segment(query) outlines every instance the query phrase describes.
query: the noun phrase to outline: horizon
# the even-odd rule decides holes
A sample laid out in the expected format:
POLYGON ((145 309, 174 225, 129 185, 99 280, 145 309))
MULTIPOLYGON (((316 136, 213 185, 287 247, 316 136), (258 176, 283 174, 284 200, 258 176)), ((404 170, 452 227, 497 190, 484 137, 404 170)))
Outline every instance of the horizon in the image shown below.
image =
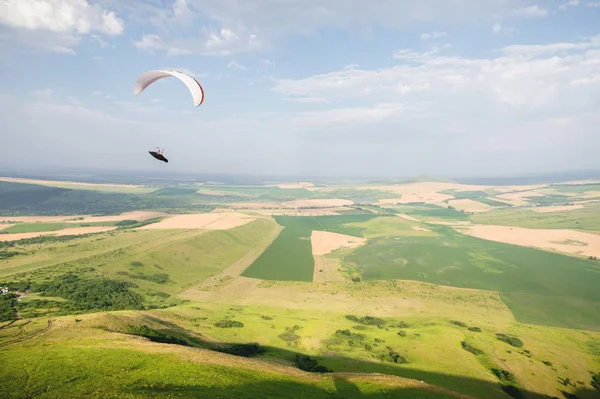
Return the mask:
POLYGON ((597 107, 600 102, 600 3, 583 0, 534 2, 529 0, 441 2, 434 0, 363 5, 359 2, 320 4, 310 1, 291 0, 284 6, 253 0, 241 9, 236 3, 194 0, 152 1, 141 4, 132 1, 10 0, 0 7, 0 98, 3 142, 8 143, 2 164, 23 168, 56 165, 73 168, 204 174, 231 174, 313 176, 324 179, 344 176, 396 178, 400 176, 502 176, 600 169, 597 107), (206 101, 196 109, 185 86, 172 77, 156 83, 138 96, 133 95, 134 80, 144 71, 163 68, 176 69, 195 76, 205 88, 206 101), (157 163, 146 151, 158 145, 164 149, 170 164, 157 163))

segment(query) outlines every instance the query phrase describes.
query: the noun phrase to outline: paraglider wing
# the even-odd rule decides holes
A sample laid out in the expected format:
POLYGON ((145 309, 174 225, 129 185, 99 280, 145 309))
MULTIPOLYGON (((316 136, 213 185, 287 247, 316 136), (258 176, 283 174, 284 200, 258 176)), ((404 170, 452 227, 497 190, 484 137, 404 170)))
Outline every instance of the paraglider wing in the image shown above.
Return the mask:
POLYGON ((151 70, 141 74, 138 78, 134 86, 134 95, 138 95, 144 91, 147 87, 157 80, 167 77, 173 77, 177 78, 184 83, 192 94, 194 106, 198 106, 202 104, 204 100, 204 90, 198 81, 192 77, 181 72, 169 70, 151 70))

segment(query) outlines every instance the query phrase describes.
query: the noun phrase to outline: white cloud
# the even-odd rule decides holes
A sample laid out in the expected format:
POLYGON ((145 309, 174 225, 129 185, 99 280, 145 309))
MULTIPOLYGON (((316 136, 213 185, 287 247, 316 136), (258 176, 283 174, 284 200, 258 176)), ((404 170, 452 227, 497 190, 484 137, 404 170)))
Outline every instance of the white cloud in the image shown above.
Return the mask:
POLYGON ((335 109, 323 111, 305 112, 301 112, 294 115, 288 120, 292 126, 306 128, 325 127, 331 125, 350 125, 354 126, 358 125, 378 123, 391 118, 399 118, 404 116, 413 108, 401 103, 383 103, 372 106, 335 109))
POLYGON ((506 27, 504 26, 500 23, 495 23, 492 27, 492 32, 495 34, 510 36, 515 34, 517 32, 515 28, 513 27, 506 27))
POLYGON ((52 89, 47 88, 45 89, 40 89, 32 91, 30 94, 35 100, 41 101, 48 100, 52 98, 54 93, 52 89))
POLYGON ((600 2, 587 2, 585 5, 586 7, 595 8, 600 8, 600 2))
POLYGON ((227 64, 227 68, 241 70, 247 70, 247 67, 243 66, 245 65, 240 64, 235 61, 231 61, 227 64))
POLYGON ((301 97, 297 98, 286 98, 286 100, 300 103, 309 104, 321 104, 328 103, 328 100, 323 98, 315 97, 301 97))
POLYGON ((8 26, 33 30, 46 30, 54 32, 87 34, 94 31, 113 36, 124 34, 124 22, 116 16, 115 12, 103 9, 99 4, 91 4, 84 0, 4 0, 0 5, 0 22, 8 26))
POLYGON ((440 38, 448 36, 446 32, 434 31, 432 32, 424 33, 420 34, 420 39, 423 40, 439 39, 440 38))
POLYGON ((559 5, 558 9, 562 11, 566 10, 570 7, 574 7, 579 5, 580 4, 580 0, 571 0, 559 5))
MULTIPOLYGON (((412 53, 413 63, 375 70, 347 69, 300 79, 278 79, 272 90, 290 98, 311 96, 325 99, 331 102, 353 100, 373 109, 382 104, 395 104, 394 112, 381 112, 377 114, 383 119, 392 117, 402 106, 411 107, 409 112, 403 114, 405 118, 412 118, 416 115, 427 116, 430 123, 428 129, 451 130, 471 135, 482 134, 495 123, 503 129, 509 126, 520 126, 543 115, 549 116, 570 115, 582 112, 592 112, 600 95, 600 35, 582 43, 563 43, 535 46, 509 46, 501 50, 503 54, 495 58, 471 58, 412 53)), ((588 126, 590 132, 594 129, 588 126)))
MULTIPOLYGON (((437 45, 432 47, 429 51, 425 52, 419 52, 409 49, 403 49, 397 50, 393 53, 392 58, 395 59, 404 60, 412 62, 421 62, 426 60, 431 59, 437 54, 438 54, 444 50, 451 47, 448 43, 441 46, 437 45)), ((352 68, 344 68, 347 69, 354 69, 352 68)))
POLYGON ((164 40, 156 34, 147 34, 133 44, 138 48, 149 52, 163 51, 170 55, 188 55, 197 54, 219 56, 228 56, 240 52, 249 52, 258 50, 263 46, 255 34, 238 34, 229 29, 222 29, 218 32, 205 30, 204 38, 185 38, 168 40, 164 40))
POLYGON ((549 15, 548 10, 537 5, 533 5, 525 7, 519 8, 513 10, 512 13, 515 16, 523 18, 543 18, 549 15))
MULTIPOLYGON (((286 36, 312 34, 326 27, 350 30, 361 33, 367 32, 374 26, 393 29, 403 29, 410 24, 423 22, 429 24, 438 21, 467 22, 480 21, 491 24, 499 17, 510 15, 512 9, 528 5, 529 0, 431 0, 409 1, 385 1, 375 7, 366 7, 361 0, 333 0, 324 3, 318 0, 246 0, 242 2, 238 0, 180 0, 171 3, 174 7, 159 7, 160 2, 143 3, 138 9, 134 0, 104 0, 118 9, 125 10, 139 23, 154 27, 155 31, 146 30, 146 34, 159 35, 165 46, 153 50, 165 51, 171 55, 197 54, 225 55, 262 49, 269 47, 286 36), (219 27, 211 32, 190 30, 189 21, 183 21, 176 15, 185 15, 189 18, 210 19, 210 28, 219 27), (186 9, 182 14, 179 9, 186 9)), ((424 40, 439 39, 444 32, 424 33, 424 40)))
POLYGON ((92 34, 94 35, 91 35, 91 38, 98 43, 101 48, 105 49, 110 48, 114 48, 115 46, 109 43, 103 39, 103 38, 96 34, 92 34))
POLYGON ((115 12, 105 9, 98 3, 91 4, 84 0, 2 0, 0 4, 0 24, 9 28, 0 30, 0 39, 7 44, 12 44, 14 48, 25 47, 39 51, 67 54, 76 54, 74 48, 81 43, 81 36, 90 34, 101 46, 105 47, 109 45, 97 35, 117 36, 124 33, 124 22, 116 16, 115 12))
POLYGON ((544 45, 513 45, 507 46, 502 49, 503 53, 507 55, 533 57, 549 54, 564 53, 568 52, 586 50, 595 47, 600 47, 600 34, 588 39, 588 41, 575 43, 568 42, 564 43, 555 43, 544 45))

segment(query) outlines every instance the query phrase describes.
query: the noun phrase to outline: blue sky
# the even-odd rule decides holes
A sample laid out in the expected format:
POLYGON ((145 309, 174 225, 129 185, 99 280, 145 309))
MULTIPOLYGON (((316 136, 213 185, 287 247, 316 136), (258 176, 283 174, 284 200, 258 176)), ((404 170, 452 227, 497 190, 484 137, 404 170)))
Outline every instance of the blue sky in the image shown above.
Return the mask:
POLYGON ((417 1, 298 0, 4 0, 0 2, 0 134, 5 147, 3 164, 142 170, 168 169, 179 172, 378 176, 403 176, 427 173, 450 175, 497 175, 600 167, 600 2, 581 0, 425 0, 417 1), (206 89, 205 103, 195 109, 185 86, 173 78, 157 82, 137 97, 132 94, 136 77, 148 69, 174 68, 194 75, 206 89), (169 166, 153 160, 145 151, 158 145, 165 148, 169 166))

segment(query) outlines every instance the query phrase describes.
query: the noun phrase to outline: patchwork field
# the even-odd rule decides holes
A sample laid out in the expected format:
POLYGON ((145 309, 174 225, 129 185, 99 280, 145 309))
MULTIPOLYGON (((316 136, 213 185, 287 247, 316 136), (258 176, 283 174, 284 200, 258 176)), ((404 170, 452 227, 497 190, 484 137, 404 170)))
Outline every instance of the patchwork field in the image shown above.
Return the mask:
MULTIPOLYGON (((596 398, 600 389, 600 240, 600 203, 596 203, 597 182, 497 186, 431 182, 413 182, 354 186, 288 182, 261 186, 186 183, 153 187, 151 192, 101 192, 110 185, 68 188, 59 182, 0 183, 0 287, 9 291, 0 295, 0 397, 65 398, 131 397, 340 398, 456 398, 507 399, 596 398)), ((148 188, 132 185, 115 189, 134 190, 148 188)))
POLYGON ((363 229, 350 224, 371 219, 374 215, 343 215, 336 216, 297 217, 293 216, 274 216, 275 220, 284 228, 277 238, 265 251, 242 275, 246 277, 274 280, 291 281, 313 281, 314 261, 312 253, 311 237, 313 230, 353 235, 358 236, 363 229))
POLYGON ((216 213, 209 213, 193 215, 179 215, 166 218, 159 222, 142 227, 140 229, 195 229, 218 230, 225 230, 244 225, 256 219, 246 214, 232 212, 226 213, 214 212, 216 213))
POLYGON ((467 226, 456 226, 455 230, 464 234, 488 240, 508 243, 522 246, 538 248, 565 253, 592 257, 596 257, 600 256, 600 235, 593 234, 571 230, 531 229, 504 226, 484 225, 471 225, 467 226))

